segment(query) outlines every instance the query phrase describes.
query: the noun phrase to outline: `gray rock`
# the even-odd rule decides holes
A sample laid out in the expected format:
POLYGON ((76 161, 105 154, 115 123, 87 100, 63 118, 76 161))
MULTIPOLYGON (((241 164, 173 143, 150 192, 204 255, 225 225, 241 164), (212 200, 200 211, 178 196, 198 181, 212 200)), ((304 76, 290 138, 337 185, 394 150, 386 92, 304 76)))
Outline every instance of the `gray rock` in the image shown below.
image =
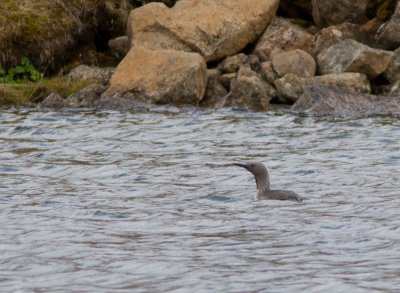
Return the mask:
POLYGON ((239 69, 241 65, 250 65, 250 66, 252 70, 257 71, 260 69, 260 63, 257 56, 253 55, 248 56, 248 55, 241 53, 239 53, 239 54, 231 56, 226 57, 218 66, 218 68, 223 74, 230 73, 236 73, 239 69))
POLYGON ((123 59, 126 55, 128 52, 130 48, 130 44, 129 40, 127 36, 121 36, 116 38, 108 40, 108 47, 110 48, 111 52, 115 57, 119 59, 123 59))
POLYGON ((367 45, 371 47, 376 47, 377 45, 374 36, 363 29, 364 28, 360 25, 349 23, 342 23, 340 24, 331 26, 324 28, 314 35, 310 47, 310 51, 311 55, 315 57, 322 51, 337 43, 341 42, 347 39, 352 39, 359 42, 367 45))
POLYGON ((41 103, 41 107, 45 108, 58 109, 63 108, 67 106, 63 97, 62 97, 56 93, 52 93, 44 99, 41 103))
POLYGON ((225 98, 223 106, 226 107, 233 107, 249 109, 260 111, 269 109, 269 103, 270 97, 268 94, 268 89, 266 84, 258 74, 251 70, 249 66, 241 66, 240 70, 238 71, 237 78, 232 81, 231 90, 229 94, 225 98))
POLYGON ((354 0, 350 1, 346 0, 339 0, 335 1, 329 0, 312 0, 313 10, 313 18, 318 27, 323 27, 335 24, 339 24, 345 22, 355 23, 358 24, 362 24, 368 21, 367 16, 367 10, 368 0, 354 0))
POLYGON ((308 79, 297 76, 298 75, 289 74, 279 79, 275 80, 275 85, 279 94, 278 98, 281 103, 292 104, 298 100, 304 94, 304 88, 308 86, 311 82, 323 86, 325 86, 346 89, 347 91, 355 93, 370 93, 371 91, 370 83, 366 75, 358 73, 341 73, 337 74, 329 74, 320 76, 316 76, 308 79))
POLYGON ((393 83, 400 79, 400 47, 394 51, 392 56, 389 60, 388 65, 384 73, 385 78, 391 83, 393 83))
POLYGON ((95 83, 108 84, 112 76, 115 71, 115 68, 107 67, 103 68, 90 66, 82 64, 73 69, 68 75, 69 79, 77 80, 90 81, 95 83))
POLYGON ((298 101, 290 108, 294 111, 304 112, 321 115, 334 115, 357 116, 363 116, 375 114, 381 114, 400 113, 400 97, 393 97, 377 96, 366 94, 352 93, 343 89, 337 88, 331 88, 315 84, 311 84, 306 87, 304 93, 298 101))
POLYGON ((394 13, 391 17, 378 32, 378 34, 377 38, 379 43, 383 44, 385 49, 392 50, 397 49, 400 45, 400 5, 398 1, 394 13))
POLYGON ((299 49, 289 51, 278 54, 272 57, 272 64, 274 69, 277 74, 281 77, 287 74, 295 74, 302 77, 311 77, 315 75, 316 69, 316 64, 314 59, 311 55, 304 51, 299 49))
POLYGON ((270 61, 273 55, 287 51, 297 49, 307 50, 312 39, 312 35, 301 27, 292 23, 284 18, 276 17, 271 22, 261 37, 257 42, 253 52, 262 62, 266 61, 270 61))
POLYGON ((278 78, 279 78, 278 74, 275 71, 272 65, 272 63, 271 61, 268 61, 261 63, 260 73, 261 75, 264 79, 266 81, 270 84, 274 84, 274 81, 278 78))
POLYGON ((353 40, 348 39, 342 42, 340 42, 322 51, 317 57, 319 73, 322 74, 349 72, 357 72, 365 74, 370 78, 374 78, 384 72, 392 55, 392 52, 376 49, 374 49, 353 40))
POLYGON ((224 98, 228 93, 228 92, 224 86, 216 79, 212 78, 208 80, 208 82, 205 97, 201 100, 200 105, 201 106, 206 107, 219 108, 223 106, 225 100, 224 98))
POLYGON ((64 101, 71 107, 93 107, 96 100, 98 100, 102 94, 106 91, 107 87, 105 85, 101 84, 92 84, 79 91, 68 96, 66 100, 64 101))

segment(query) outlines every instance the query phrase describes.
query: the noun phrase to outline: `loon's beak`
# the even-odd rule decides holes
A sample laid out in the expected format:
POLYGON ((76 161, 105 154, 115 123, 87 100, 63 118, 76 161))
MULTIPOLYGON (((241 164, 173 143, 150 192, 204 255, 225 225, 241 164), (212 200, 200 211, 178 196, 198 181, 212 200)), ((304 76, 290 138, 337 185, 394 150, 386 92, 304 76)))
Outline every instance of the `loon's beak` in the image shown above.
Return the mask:
POLYGON ((236 166, 237 166, 245 168, 247 170, 248 170, 248 166, 244 164, 236 163, 232 163, 236 166))

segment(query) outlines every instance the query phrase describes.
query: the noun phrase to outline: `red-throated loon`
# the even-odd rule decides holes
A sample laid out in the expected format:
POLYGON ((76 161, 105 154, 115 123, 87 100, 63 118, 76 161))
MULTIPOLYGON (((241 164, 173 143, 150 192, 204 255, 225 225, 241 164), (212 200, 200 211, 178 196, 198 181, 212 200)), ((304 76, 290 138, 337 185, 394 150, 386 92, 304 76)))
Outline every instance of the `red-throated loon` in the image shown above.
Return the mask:
POLYGON ((257 187, 257 193, 255 197, 256 200, 268 199, 271 200, 290 200, 300 202, 303 200, 297 193, 291 191, 283 190, 270 190, 270 182, 268 170, 264 164, 260 162, 253 161, 245 164, 234 163, 234 165, 242 167, 246 169, 254 175, 256 181, 257 187))

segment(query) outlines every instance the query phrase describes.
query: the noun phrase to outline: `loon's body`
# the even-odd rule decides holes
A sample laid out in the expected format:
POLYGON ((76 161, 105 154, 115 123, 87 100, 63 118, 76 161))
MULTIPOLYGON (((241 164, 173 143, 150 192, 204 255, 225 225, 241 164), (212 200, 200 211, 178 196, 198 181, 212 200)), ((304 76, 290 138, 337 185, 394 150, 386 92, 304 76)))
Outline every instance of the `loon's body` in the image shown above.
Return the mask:
POLYGON ((296 193, 292 191, 284 190, 270 190, 270 183, 269 174, 267 169, 263 163, 253 161, 255 162, 249 162, 245 164, 241 164, 235 163, 236 166, 239 166, 244 168, 253 174, 255 178, 257 186, 257 193, 255 197, 256 200, 261 200, 265 199, 274 200, 290 200, 300 202, 302 201, 302 198, 296 193))

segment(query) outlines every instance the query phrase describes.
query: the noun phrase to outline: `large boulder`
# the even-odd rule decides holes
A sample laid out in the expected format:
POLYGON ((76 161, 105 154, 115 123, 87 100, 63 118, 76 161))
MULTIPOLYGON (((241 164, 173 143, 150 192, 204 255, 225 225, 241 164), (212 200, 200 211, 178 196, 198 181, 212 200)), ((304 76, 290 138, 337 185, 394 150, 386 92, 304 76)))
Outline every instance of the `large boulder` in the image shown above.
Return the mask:
POLYGON ((312 34, 311 34, 301 27, 283 18, 278 17, 273 19, 261 37, 257 42, 252 54, 257 55, 261 61, 270 61, 273 55, 281 53, 284 51, 299 49, 307 50, 312 39, 312 34))
POLYGON ((298 100, 304 93, 305 89, 309 84, 314 83, 323 86, 325 86, 346 89, 347 91, 355 93, 370 93, 371 91, 370 83, 366 75, 359 73, 341 73, 337 74, 328 74, 307 79, 293 74, 288 74, 279 79, 275 80, 275 85, 278 92, 278 99, 283 103, 292 104, 298 100))
POLYGON ((196 52, 202 55, 207 62, 221 59, 239 52, 250 43, 254 42, 263 32, 272 18, 274 17, 279 4, 279 0, 225 0, 203 1, 194 0, 192 1, 178 1, 174 7, 170 8, 161 3, 150 3, 140 8, 133 10, 129 18, 128 33, 132 46, 140 46, 152 49, 170 49, 189 52, 196 52))
POLYGON ((341 88, 331 88, 315 84, 311 84, 305 88, 304 93, 298 101, 290 108, 295 111, 305 112, 315 114, 324 115, 328 114, 339 115, 361 116, 375 114, 383 114, 396 113, 400 112, 400 97, 394 97, 378 96, 366 94, 353 93, 341 88))
POLYGON ((317 56, 318 64, 318 69, 320 74, 338 73, 345 72, 357 72, 366 74, 370 78, 374 78, 384 72, 393 53, 388 51, 374 49, 353 40, 348 39, 336 44, 324 50, 317 56))
POLYGON ((316 64, 314 59, 311 55, 304 51, 299 49, 285 52, 272 56, 272 64, 274 69, 277 74, 281 77, 287 74, 295 74, 302 77, 311 77, 315 75, 316 69, 316 64))
POLYGON ((397 3, 394 14, 391 17, 383 26, 379 31, 378 38, 378 42, 382 43, 384 45, 385 49, 393 50, 399 47, 400 45, 400 4, 398 0, 397 3))
POLYGON ((310 53, 315 57, 322 51, 337 43, 338 43, 347 39, 352 39, 359 42, 367 45, 371 47, 376 47, 374 35, 369 33, 360 25, 349 23, 341 23, 343 24, 334 25, 324 28, 314 35, 310 47, 310 53))
POLYGON ((345 22, 349 22, 353 23, 362 24, 368 21, 367 16, 367 10, 368 0, 339 0, 335 1, 329 0, 312 0, 313 8, 313 15, 314 21, 318 27, 323 27, 328 26, 333 24, 337 24, 345 22))
POLYGON ((203 57, 196 53, 190 53, 171 50, 153 50, 137 47, 131 49, 127 55, 118 66, 110 82, 110 87, 102 97, 109 97, 117 94, 133 92, 141 93, 147 97, 147 102, 156 103, 189 104, 197 105, 204 95, 207 81, 207 70, 203 57))
POLYGON ((231 89, 230 93, 224 98, 225 100, 223 104, 224 107, 233 107, 249 109, 260 111, 267 110, 269 109, 269 105, 270 95, 268 94, 269 90, 268 86, 258 74, 251 70, 249 66, 243 65, 240 69, 237 74, 236 79, 232 80, 231 89))
POLYGON ((396 82, 394 81, 400 80, 400 47, 394 51, 392 56, 389 61, 388 65, 385 72, 384 73, 385 78, 391 83, 396 82))

